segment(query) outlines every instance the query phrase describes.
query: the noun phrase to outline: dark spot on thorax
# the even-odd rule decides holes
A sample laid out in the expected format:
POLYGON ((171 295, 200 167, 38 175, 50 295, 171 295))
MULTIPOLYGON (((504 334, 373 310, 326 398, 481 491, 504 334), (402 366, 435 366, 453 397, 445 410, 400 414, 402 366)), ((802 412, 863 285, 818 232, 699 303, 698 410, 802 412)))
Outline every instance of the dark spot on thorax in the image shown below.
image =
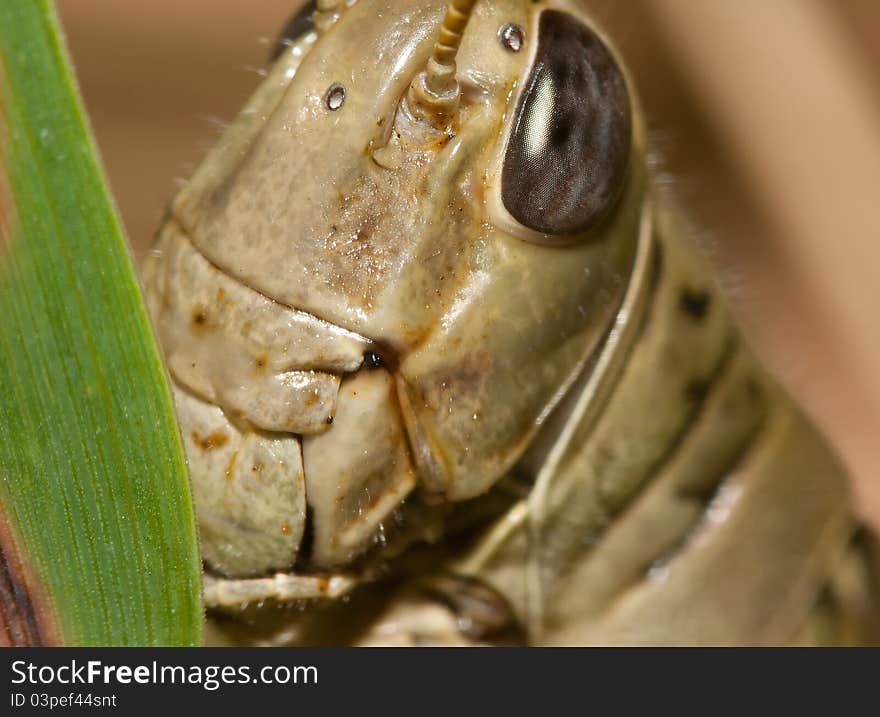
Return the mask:
POLYGON ((679 296, 679 304, 681 311, 695 321, 700 322, 704 319, 711 305, 711 295, 705 290, 686 287, 681 289, 679 296))
POLYGON ((697 404, 701 403, 705 398, 710 388, 710 381, 698 379, 693 379, 687 383, 684 390, 685 398, 688 401, 697 404))

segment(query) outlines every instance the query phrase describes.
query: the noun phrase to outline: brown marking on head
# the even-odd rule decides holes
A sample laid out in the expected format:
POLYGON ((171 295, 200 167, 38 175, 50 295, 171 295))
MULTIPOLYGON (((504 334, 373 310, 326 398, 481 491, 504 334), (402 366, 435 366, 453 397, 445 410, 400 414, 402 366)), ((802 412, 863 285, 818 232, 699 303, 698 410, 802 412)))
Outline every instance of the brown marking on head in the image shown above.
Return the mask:
POLYGON ((13 536, 4 516, 0 513, 0 647, 47 646, 60 644, 59 636, 45 592, 33 573, 26 564, 16 546, 13 536))
POLYGON ((194 329, 198 330, 202 330, 208 327, 209 323, 209 315, 205 307, 200 305, 197 305, 192 307, 191 316, 191 322, 194 329))
POLYGON ((229 438, 227 434, 221 431, 215 431, 205 436, 199 436, 196 432, 192 432, 191 437, 194 444, 203 451, 210 451, 223 446, 228 442, 229 438))
POLYGON ((268 363, 268 358, 267 354, 263 353, 255 357, 254 362, 254 366, 257 373, 262 373, 266 370, 268 363))
POLYGON ((236 461, 238 456, 238 452, 236 449, 232 454, 225 468, 225 477, 228 481, 232 479, 236 461))
POLYGON ((286 522, 281 524, 281 530, 282 534, 286 535, 290 535, 291 531, 291 527, 289 523, 286 522))

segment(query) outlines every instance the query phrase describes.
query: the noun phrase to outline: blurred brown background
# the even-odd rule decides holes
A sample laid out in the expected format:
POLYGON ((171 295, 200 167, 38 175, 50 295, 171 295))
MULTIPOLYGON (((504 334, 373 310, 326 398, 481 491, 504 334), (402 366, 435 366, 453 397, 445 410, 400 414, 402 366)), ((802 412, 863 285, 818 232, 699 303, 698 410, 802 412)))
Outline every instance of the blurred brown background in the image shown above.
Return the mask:
MULTIPOLYGON (((869 0, 584 0, 619 47, 635 74, 661 161, 703 236, 734 306, 758 351, 833 440, 856 479, 861 507, 880 526, 880 149, 880 1, 869 0)), ((259 80, 272 37, 303 0, 262 0, 258 4, 227 0, 129 0, 57 0, 99 145, 137 258, 143 256, 169 199, 259 80)))

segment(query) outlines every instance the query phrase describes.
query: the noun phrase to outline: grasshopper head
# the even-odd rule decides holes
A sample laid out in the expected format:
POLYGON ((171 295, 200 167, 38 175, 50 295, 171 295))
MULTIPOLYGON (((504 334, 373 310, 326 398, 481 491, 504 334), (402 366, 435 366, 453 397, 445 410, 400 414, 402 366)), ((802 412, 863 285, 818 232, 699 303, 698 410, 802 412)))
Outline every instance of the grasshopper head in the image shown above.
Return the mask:
MULTIPOLYGON (((362 337, 372 364, 382 363, 407 447, 409 471, 422 493, 454 502, 481 495, 512 467, 611 328, 632 269, 645 190, 642 129, 626 76, 610 48, 576 4, 560 0, 478 0, 450 32, 446 0, 359 0, 353 4, 322 2, 292 23, 296 36, 282 49, 265 84, 171 207, 175 226, 216 269, 264 297, 362 337)), ((340 426, 321 426, 321 441, 338 435, 334 460, 346 453, 356 463, 364 447, 347 445, 340 426)), ((397 503, 374 500, 382 481, 372 481, 373 502, 354 502, 359 510, 382 503, 385 517, 397 503)), ((363 363, 343 378, 343 387, 367 370, 363 363)), ((304 468, 308 501, 310 470, 307 444, 304 468)))

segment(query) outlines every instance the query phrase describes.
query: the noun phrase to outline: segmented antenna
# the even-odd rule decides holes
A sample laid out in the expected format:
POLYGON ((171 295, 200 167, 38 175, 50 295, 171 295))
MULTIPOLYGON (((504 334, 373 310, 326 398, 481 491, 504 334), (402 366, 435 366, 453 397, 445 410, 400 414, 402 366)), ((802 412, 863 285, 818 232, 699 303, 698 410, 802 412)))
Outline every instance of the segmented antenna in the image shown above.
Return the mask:
POLYGON ((464 31, 477 0, 450 0, 440 31, 439 36, 425 70, 420 73, 410 87, 407 98, 410 111, 415 115, 429 121, 436 127, 443 127, 458 105, 460 98, 460 91, 456 76, 456 57, 464 31))

